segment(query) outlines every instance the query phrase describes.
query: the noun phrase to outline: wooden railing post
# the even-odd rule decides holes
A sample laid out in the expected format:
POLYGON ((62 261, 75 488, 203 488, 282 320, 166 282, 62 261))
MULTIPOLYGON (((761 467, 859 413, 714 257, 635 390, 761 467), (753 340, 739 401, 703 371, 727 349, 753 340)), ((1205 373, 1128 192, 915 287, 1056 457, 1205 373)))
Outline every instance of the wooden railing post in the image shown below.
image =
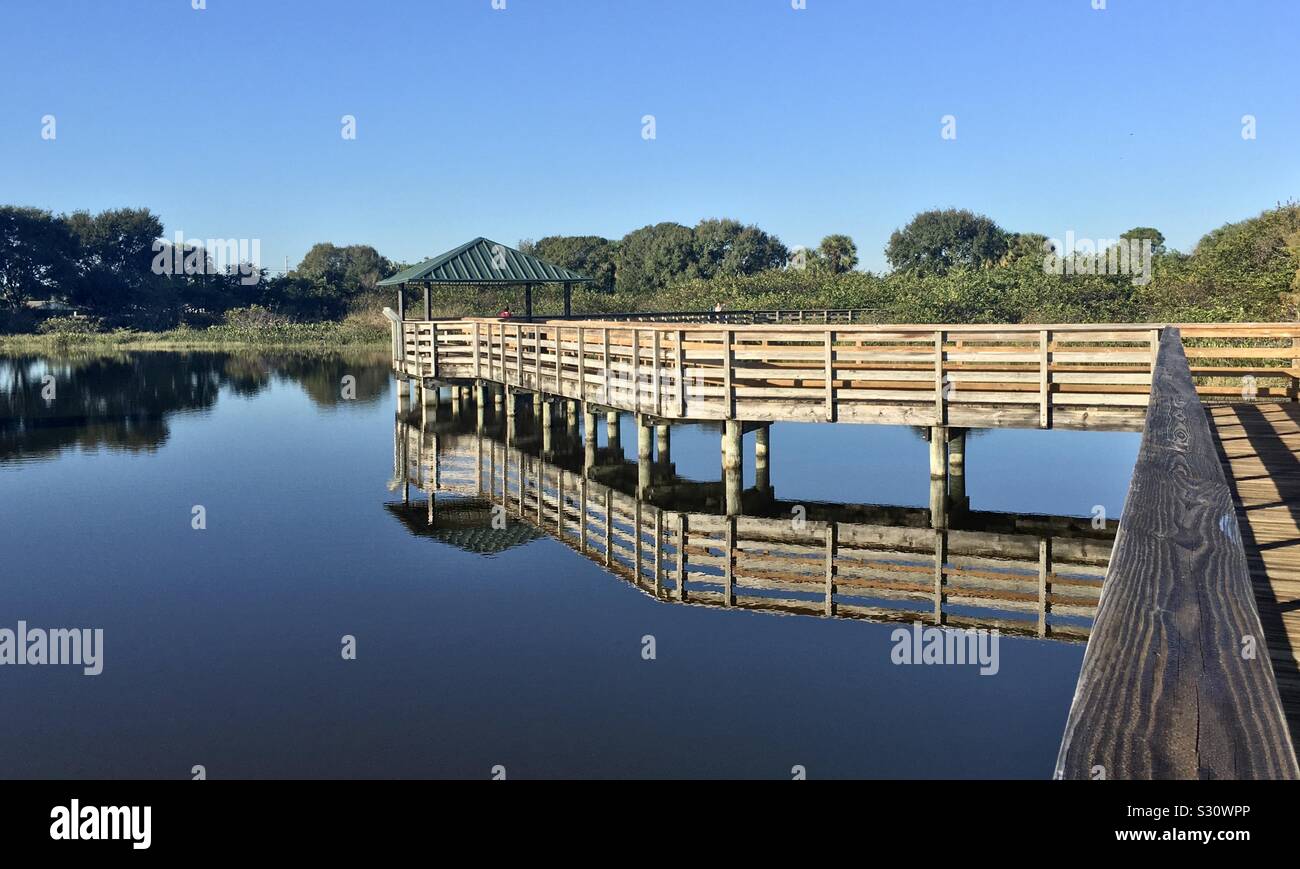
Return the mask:
POLYGON ((533 367, 534 379, 533 386, 535 391, 540 394, 542 389, 541 368, 542 349, 541 348, 541 339, 542 330, 540 325, 530 323, 530 327, 533 332, 533 351, 534 355, 533 362, 533 367))
POLYGON ((734 358, 733 343, 734 329, 724 329, 722 333, 723 337, 723 347, 724 385, 725 389, 724 400, 724 418, 732 418, 735 414, 735 397, 733 379, 734 358))
POLYGON ((522 386, 523 355, 522 328, 521 324, 515 323, 516 350, 516 359, 515 382, 516 386, 522 386))
POLYGON ((562 380, 562 349, 563 327, 556 325, 555 330, 555 383, 557 395, 563 395, 562 380))
POLYGON ((631 330, 631 343, 632 365, 631 378, 633 390, 633 408, 636 412, 640 412, 640 355, 639 330, 633 326, 631 330))
POLYGON ((825 334, 824 362, 825 378, 825 417, 828 422, 834 422, 836 417, 835 410, 834 363, 834 354, 835 332, 829 329, 825 334))
POLYGON ((611 360, 609 331, 608 327, 601 327, 602 336, 603 356, 604 393, 603 398, 606 405, 611 404, 611 360))
POLYGON ((585 403, 586 399, 585 382, 586 384, 585 371, 586 367, 585 362, 586 347, 585 342, 585 327, 579 326, 577 330, 577 375, 578 379, 577 394, 577 398, 585 403))
POLYGON ((944 378, 944 346, 946 334, 943 330, 937 330, 934 334, 934 346, 935 358, 934 362, 935 388, 935 425, 943 427, 946 423, 946 402, 944 378))
POLYGON ((473 366, 474 376, 477 380, 481 378, 481 370, 480 323, 476 320, 473 325, 473 337, 474 359, 473 366))
POLYGON ((662 416, 661 389, 661 374, 663 369, 661 359, 661 343, 660 330, 656 327, 652 333, 652 400, 653 412, 658 416, 662 416))
POLYGON ((679 328, 676 332, 676 373, 677 401, 678 405, 677 414, 679 418, 684 418, 686 414, 685 358, 684 349, 684 331, 679 328))
POLYGON ((1051 428, 1051 383, 1050 360, 1050 344, 1053 334, 1048 330, 1040 330, 1039 334, 1040 414, 1039 424, 1041 428, 1051 428))
POLYGON ((1291 345, 1292 353, 1291 364, 1292 372, 1288 379, 1288 398, 1291 402, 1300 400, 1300 334, 1296 330, 1298 324, 1292 324, 1291 345))
MULTIPOLYGON (((431 377, 438 378, 438 331, 436 323, 430 323, 431 352, 431 377)), ((416 346, 418 355, 418 336, 416 346)))

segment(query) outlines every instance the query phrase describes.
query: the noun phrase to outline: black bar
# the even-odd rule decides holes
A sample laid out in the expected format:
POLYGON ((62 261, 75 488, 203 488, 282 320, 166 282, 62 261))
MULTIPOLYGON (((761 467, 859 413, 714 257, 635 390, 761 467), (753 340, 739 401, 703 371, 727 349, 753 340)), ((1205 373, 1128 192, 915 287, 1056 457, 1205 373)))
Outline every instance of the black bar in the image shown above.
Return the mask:
MULTIPOLYGON (((363 851, 375 853, 478 842, 495 854, 512 843, 530 850, 565 837, 568 846, 584 850, 626 832, 626 805, 640 794, 656 798, 675 784, 661 781, 650 794, 646 784, 485 784, 494 774, 486 768, 479 786, 415 781, 317 782, 187 781, 147 782, 7 782, 0 786, 0 806, 7 855, 27 851, 87 857, 137 854, 190 855, 244 854, 291 851, 297 855, 363 851), (117 840, 54 839, 55 813, 70 813, 76 799, 79 817, 88 807, 137 807, 137 829, 143 830, 143 807, 149 806, 149 848, 133 849, 130 831, 117 840), (492 832, 507 834, 500 843, 492 832)), ((1272 846, 1274 854, 1291 843, 1294 827, 1293 790, 1280 783, 1200 782, 1196 783, 912 781, 854 782, 846 789, 787 784, 797 771, 764 790, 726 784, 728 810, 740 818, 769 819, 822 816, 815 808, 844 807, 846 799, 871 808, 866 819, 843 823, 869 854, 887 844, 921 853, 926 844, 1001 853, 1090 855, 1101 845, 1134 852, 1182 855, 1189 831, 1213 837, 1195 845, 1216 861, 1252 845, 1272 846), (1213 838, 1226 833, 1241 833, 1248 841, 1213 838)), ((791 825, 783 835, 736 836, 725 846, 730 854, 747 847, 808 848, 791 825)), ((638 837, 638 855, 646 845, 681 850, 682 837, 638 837)), ((834 774, 834 769, 807 769, 808 781, 834 774)))

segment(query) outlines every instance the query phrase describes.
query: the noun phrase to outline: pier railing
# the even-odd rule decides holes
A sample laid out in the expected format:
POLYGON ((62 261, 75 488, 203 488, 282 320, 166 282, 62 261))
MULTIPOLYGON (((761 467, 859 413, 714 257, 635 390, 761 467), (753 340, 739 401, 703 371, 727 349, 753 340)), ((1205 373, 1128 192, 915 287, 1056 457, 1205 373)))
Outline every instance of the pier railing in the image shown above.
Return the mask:
POLYGON ((403 355, 396 365, 400 374, 452 382, 479 379, 666 419, 865 422, 922 425, 1102 428, 1141 429, 1160 327, 1156 326, 746 326, 742 327, 597 321, 526 323, 486 319, 395 322, 403 355))
POLYGON ((1300 778, 1255 601, 1233 502, 1202 404, 1195 389, 1178 328, 1169 328, 1162 338, 1142 443, 1058 760, 1058 778, 1300 778))
POLYGON ((597 320, 607 322, 652 322, 728 324, 733 325, 778 324, 867 324, 879 322, 880 309, 863 308, 825 308, 821 309, 778 309, 629 312, 569 315, 565 317, 550 317, 542 319, 581 320, 597 320))

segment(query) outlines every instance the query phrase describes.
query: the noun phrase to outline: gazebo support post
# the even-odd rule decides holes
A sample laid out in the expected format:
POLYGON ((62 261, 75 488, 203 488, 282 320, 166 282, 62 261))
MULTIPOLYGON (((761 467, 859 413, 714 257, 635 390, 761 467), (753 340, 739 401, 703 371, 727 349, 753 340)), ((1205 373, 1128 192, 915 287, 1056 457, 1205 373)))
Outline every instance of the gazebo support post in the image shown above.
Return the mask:
POLYGON ((571 302, 572 282, 564 282, 563 287, 564 317, 568 319, 571 315, 571 302))
POLYGON ((526 321, 531 322, 533 317, 532 292, 532 284, 525 284, 525 317, 526 321))
POLYGON ((428 321, 432 319, 431 314, 431 284, 427 282, 423 286, 423 296, 424 320, 428 321))

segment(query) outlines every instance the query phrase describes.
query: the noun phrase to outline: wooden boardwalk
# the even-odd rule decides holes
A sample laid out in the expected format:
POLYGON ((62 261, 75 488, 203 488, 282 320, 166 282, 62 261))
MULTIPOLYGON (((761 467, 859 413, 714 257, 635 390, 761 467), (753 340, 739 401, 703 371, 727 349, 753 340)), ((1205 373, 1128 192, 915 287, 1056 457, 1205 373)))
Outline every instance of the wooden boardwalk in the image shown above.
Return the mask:
POLYGON ((1293 403, 1244 403, 1207 407, 1225 472, 1231 486, 1259 613, 1293 742, 1300 745, 1300 670, 1296 656, 1300 645, 1300 405, 1293 403))
MULTIPOLYGON (((931 599, 938 620, 954 597, 941 509, 964 463, 962 429, 979 427, 1142 430, 1144 438, 1089 639, 1056 770, 1060 778, 1300 778, 1293 742, 1300 742, 1300 675, 1295 652, 1300 636, 1300 528, 1300 324, 834 324, 830 313, 786 325, 701 321, 650 315, 524 323, 476 318, 412 321, 385 311, 392 323, 393 369, 400 380, 414 383, 426 408, 439 387, 474 388, 480 414, 491 392, 512 419, 518 393, 530 393, 543 421, 558 398, 592 430, 597 410, 636 414, 639 482, 649 464, 653 432, 675 422, 721 421, 726 515, 677 516, 631 504, 632 574, 640 585, 650 550, 656 590, 678 580, 689 601, 717 594, 725 606, 737 605, 735 541, 754 530, 754 545, 796 547, 776 555, 781 564, 759 565, 764 592, 812 592, 800 605, 848 613, 840 579, 841 524, 818 527, 808 540, 770 539, 744 515, 739 456, 744 427, 782 422, 866 423, 928 427, 934 540, 911 569, 934 571, 933 588, 897 576, 883 589, 855 563, 843 566, 877 597, 882 589, 931 599), (687 554, 697 533, 708 536, 701 554, 717 587, 693 598, 689 567, 674 574, 662 558, 666 547, 687 554), (1238 395, 1263 403, 1202 408, 1202 397, 1231 401, 1238 395), (656 518, 646 541, 646 515, 656 518), (809 573, 787 570, 787 559, 809 573)), ((589 490, 584 473, 568 480, 561 472, 554 501, 564 505, 574 484, 589 490)), ((545 481, 534 504, 520 493, 518 510, 536 509, 545 525, 545 481)), ((1038 569, 1038 596, 1017 588, 1028 604, 1042 601, 1044 569, 1038 569)), ((398 393, 399 413, 410 405, 406 385, 398 393)), ((571 507, 557 509, 562 538, 571 507)), ((590 523, 578 519, 580 550, 590 523)), ((916 556, 917 540, 897 550, 916 556)), ((611 503, 602 520, 615 525, 611 503)))

